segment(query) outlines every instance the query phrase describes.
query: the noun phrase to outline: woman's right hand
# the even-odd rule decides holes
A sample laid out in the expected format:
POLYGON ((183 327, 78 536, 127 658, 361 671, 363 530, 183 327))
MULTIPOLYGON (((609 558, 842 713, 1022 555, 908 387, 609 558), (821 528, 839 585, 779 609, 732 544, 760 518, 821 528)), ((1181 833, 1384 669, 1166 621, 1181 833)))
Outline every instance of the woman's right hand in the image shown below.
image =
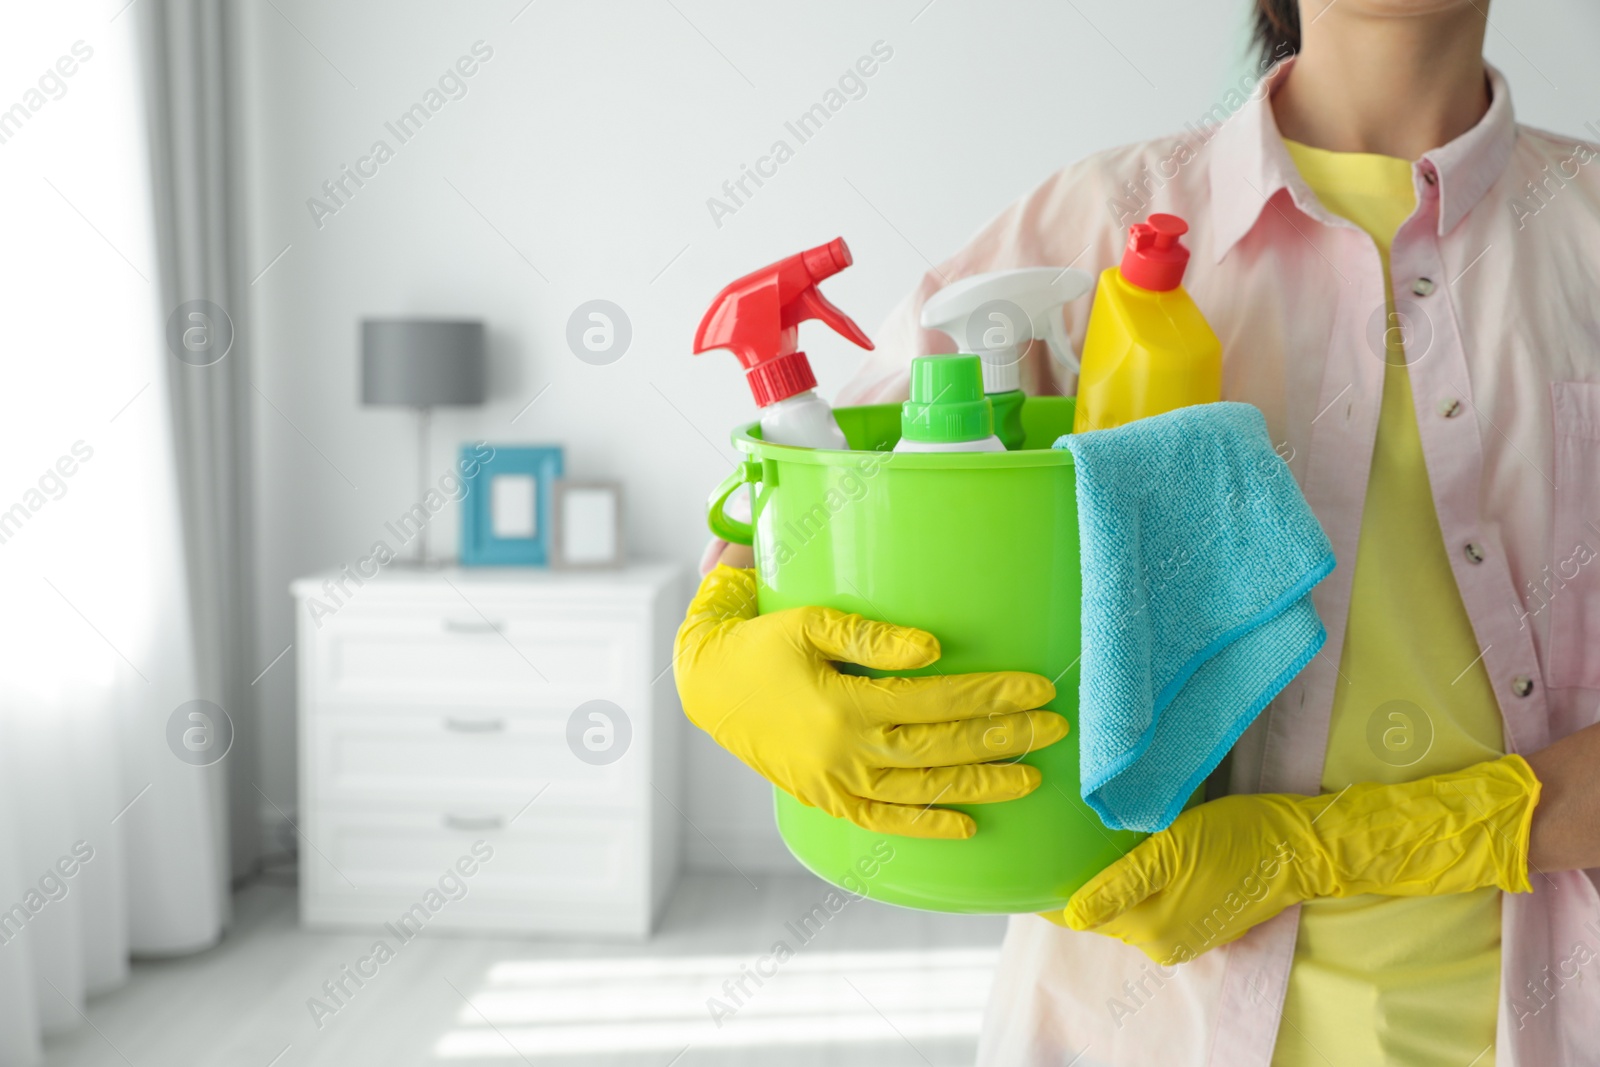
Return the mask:
POLYGON ((840 673, 835 660, 893 672, 926 667, 939 659, 939 642, 929 633, 816 606, 757 615, 754 571, 718 566, 705 578, 678 633, 674 661, 678 689, 688 718, 748 765, 800 801, 873 831, 924 838, 967 838, 976 831, 971 817, 933 804, 998 802, 1025 796, 1040 785, 1040 771, 1014 759, 1066 736, 1066 719, 1038 707, 1054 697, 1054 686, 1042 676, 1023 672, 998 672, 912 678, 869 678, 840 673))

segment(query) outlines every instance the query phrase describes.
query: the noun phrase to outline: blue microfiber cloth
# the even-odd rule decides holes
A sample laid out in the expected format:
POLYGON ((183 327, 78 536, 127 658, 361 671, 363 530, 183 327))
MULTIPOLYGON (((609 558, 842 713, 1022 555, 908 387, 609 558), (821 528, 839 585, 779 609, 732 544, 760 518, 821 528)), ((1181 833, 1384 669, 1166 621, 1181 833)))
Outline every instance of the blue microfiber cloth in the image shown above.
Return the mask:
POLYGON ((1326 641, 1309 593, 1335 567, 1331 547, 1285 463, 1272 446, 1262 414, 1249 404, 1223 402, 1187 407, 1106 430, 1063 436, 1054 445, 1075 456, 1082 579, 1082 657, 1078 730, 1082 796, 1108 827, 1153 832, 1172 823, 1189 797, 1272 698, 1306 665, 1326 641))

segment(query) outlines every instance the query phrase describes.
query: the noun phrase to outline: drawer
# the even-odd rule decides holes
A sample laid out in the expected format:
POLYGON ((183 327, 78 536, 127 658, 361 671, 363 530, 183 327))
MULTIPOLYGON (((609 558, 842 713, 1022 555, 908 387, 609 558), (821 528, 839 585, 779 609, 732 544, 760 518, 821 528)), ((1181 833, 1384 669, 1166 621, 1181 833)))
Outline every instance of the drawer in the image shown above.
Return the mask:
POLYGON ((645 739, 638 734, 643 715, 632 716, 636 728, 628 749, 613 763, 593 766, 579 759, 567 745, 567 714, 547 713, 514 715, 492 710, 417 713, 409 710, 385 715, 316 715, 306 719, 307 780, 312 804, 404 806, 511 805, 511 814, 536 794, 540 806, 581 804, 616 809, 644 809, 647 783, 635 764, 648 759, 645 739))
POLYGON ((313 698, 358 702, 447 704, 492 702, 529 703, 568 710, 587 699, 617 696, 624 688, 643 689, 649 656, 644 621, 623 617, 596 618, 501 613, 484 606, 482 616, 463 603, 460 611, 398 609, 384 614, 347 611, 328 621, 309 655, 311 670, 307 681, 313 698))
POLYGON ((632 906, 649 880, 641 862, 649 849, 644 820, 627 816, 540 811, 537 803, 519 816, 514 808, 480 808, 474 817, 482 819, 482 828, 464 828, 467 815, 443 811, 404 813, 359 813, 331 807, 317 811, 305 827, 316 849, 301 859, 309 894, 319 900, 355 902, 380 914, 398 915, 440 885, 440 878, 464 860, 472 875, 459 877, 465 891, 454 888, 455 879, 446 878, 442 895, 448 898, 436 912, 461 918, 516 906, 632 906))

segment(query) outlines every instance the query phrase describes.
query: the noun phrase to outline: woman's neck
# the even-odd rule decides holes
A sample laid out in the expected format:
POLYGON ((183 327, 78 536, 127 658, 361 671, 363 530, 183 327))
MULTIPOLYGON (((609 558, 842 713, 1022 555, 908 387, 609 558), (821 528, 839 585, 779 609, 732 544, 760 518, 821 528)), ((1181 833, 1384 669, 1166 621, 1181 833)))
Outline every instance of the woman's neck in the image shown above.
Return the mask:
POLYGON ((1417 15, 1373 15, 1357 1, 1301 0, 1302 42, 1298 59, 1272 99, 1278 130, 1289 139, 1327 150, 1381 154, 1411 160, 1456 138, 1477 123, 1489 108, 1490 96, 1482 55, 1487 16, 1476 2, 1442 3, 1439 10, 1417 15))

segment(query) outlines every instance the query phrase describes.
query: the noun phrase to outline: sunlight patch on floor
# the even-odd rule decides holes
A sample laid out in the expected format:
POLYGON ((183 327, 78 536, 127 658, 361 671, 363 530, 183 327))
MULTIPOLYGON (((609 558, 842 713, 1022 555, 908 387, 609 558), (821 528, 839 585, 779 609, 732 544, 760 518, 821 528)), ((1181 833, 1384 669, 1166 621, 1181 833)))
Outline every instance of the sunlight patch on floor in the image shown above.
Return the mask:
POLYGON ((862 952, 805 952, 792 954, 520 961, 505 961, 491 967, 481 988, 470 992, 457 1017, 457 1027, 443 1034, 433 1049, 438 1058, 569 1056, 573 1054, 838 1043, 905 1042, 915 1045, 917 1039, 971 1039, 976 1035, 997 956, 993 948, 862 952))

